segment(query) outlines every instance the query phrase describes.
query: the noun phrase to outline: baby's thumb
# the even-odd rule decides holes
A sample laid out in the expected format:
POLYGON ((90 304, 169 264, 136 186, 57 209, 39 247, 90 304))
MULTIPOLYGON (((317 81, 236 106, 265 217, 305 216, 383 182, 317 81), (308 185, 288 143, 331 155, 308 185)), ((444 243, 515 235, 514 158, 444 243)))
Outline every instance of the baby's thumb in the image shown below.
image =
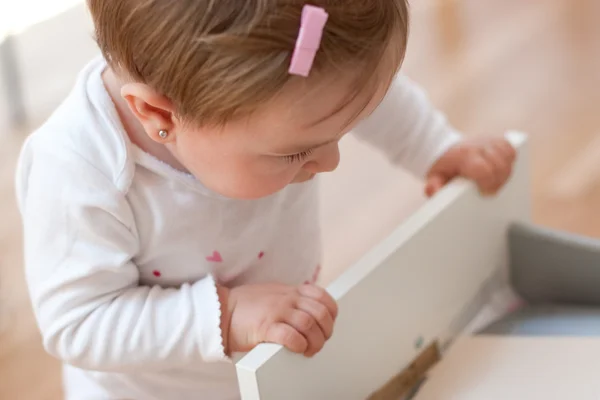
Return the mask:
POLYGON ((447 180, 444 176, 437 174, 428 177, 425 188, 425 193, 427 197, 432 197, 447 184, 447 180))

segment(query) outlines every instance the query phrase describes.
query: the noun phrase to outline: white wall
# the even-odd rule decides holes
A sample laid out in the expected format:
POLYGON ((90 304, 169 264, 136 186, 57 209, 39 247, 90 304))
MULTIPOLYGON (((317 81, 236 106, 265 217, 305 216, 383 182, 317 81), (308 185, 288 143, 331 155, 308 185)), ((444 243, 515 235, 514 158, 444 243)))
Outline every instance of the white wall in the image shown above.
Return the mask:
MULTIPOLYGON (((78 72, 86 62, 99 53, 93 40, 93 31, 90 19, 84 6, 81 4, 47 21, 43 22, 15 35, 16 54, 22 81, 26 108, 34 126, 46 118, 49 114, 70 90, 78 72)), ((4 126, 7 117, 4 92, 5 88, 0 85, 0 111, 0 126, 4 126)))

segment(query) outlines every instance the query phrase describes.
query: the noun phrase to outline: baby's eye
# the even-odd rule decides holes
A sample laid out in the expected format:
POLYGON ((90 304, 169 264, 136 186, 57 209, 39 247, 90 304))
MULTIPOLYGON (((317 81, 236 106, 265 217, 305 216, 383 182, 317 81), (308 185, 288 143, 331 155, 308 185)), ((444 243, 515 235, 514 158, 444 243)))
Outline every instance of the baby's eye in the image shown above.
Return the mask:
POLYGON ((313 153, 312 149, 303 152, 291 155, 283 156, 283 160, 284 158, 290 164, 304 161, 313 153))

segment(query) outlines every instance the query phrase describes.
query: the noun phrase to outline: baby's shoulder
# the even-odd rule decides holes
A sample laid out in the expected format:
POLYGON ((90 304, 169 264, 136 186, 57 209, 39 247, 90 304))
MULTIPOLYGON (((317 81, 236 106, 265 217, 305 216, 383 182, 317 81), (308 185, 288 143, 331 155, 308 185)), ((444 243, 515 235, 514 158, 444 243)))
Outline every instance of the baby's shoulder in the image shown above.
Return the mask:
POLYGON ((129 153, 129 146, 121 134, 111 127, 105 116, 101 115, 85 96, 75 90, 60 106, 47 121, 28 137, 23 146, 19 162, 19 170, 26 170, 29 164, 38 163, 43 167, 44 163, 58 163, 66 169, 74 169, 80 172, 91 171, 95 174, 100 174, 114 184, 119 191, 126 192, 131 182, 134 166, 129 153))

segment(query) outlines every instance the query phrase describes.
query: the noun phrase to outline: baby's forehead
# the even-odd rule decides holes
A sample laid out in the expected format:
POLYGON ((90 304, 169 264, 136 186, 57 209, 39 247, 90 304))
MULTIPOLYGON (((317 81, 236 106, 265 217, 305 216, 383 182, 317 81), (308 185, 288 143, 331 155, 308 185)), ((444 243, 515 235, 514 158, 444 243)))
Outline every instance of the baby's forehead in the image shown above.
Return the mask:
POLYGON ((276 118, 306 130, 316 127, 321 124, 336 123, 341 124, 348 123, 357 116, 374 100, 381 86, 375 80, 366 84, 359 84, 353 76, 342 76, 336 79, 325 80, 311 85, 310 82, 292 82, 273 103, 272 111, 276 118))
POLYGON ((329 85, 299 85, 289 90, 272 103, 272 107, 265 108, 265 112, 257 114, 252 129, 278 153, 289 153, 310 149, 312 144, 324 143, 337 140, 346 133, 359 121, 368 115, 381 101, 388 88, 384 85, 371 85, 358 88, 352 84, 356 81, 339 79, 334 81, 329 85))
POLYGON ((365 71, 364 65, 357 65, 356 68, 331 71, 324 77, 317 77, 306 79, 292 79, 274 99, 273 104, 273 111, 279 118, 288 121, 299 127, 308 128, 330 121, 334 123, 350 123, 366 109, 373 108, 379 104, 389 89, 397 74, 398 67, 396 50, 390 45, 382 58, 381 62, 375 70, 365 71), (367 72, 371 76, 364 76, 367 72))

